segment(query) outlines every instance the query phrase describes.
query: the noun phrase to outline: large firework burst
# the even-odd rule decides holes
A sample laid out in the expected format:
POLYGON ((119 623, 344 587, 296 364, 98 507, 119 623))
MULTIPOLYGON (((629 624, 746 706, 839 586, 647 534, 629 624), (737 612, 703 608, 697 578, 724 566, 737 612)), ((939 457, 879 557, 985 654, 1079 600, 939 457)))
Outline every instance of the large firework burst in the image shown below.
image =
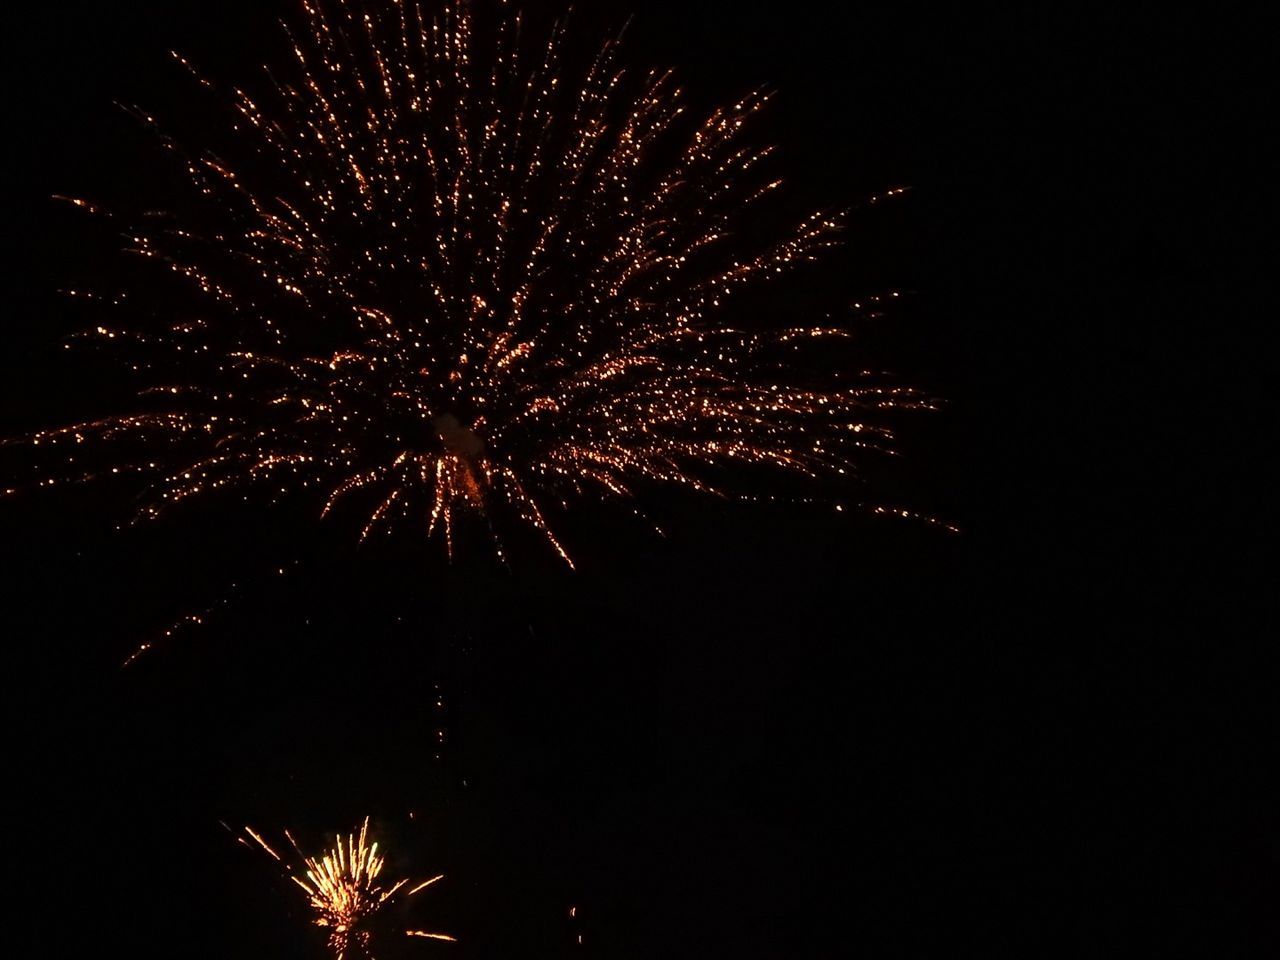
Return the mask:
MULTIPOLYGON (((354 7, 343 0, 303 0, 302 28, 288 33, 295 62, 265 96, 227 91, 239 160, 188 152, 140 112, 186 169, 194 192, 181 213, 125 219, 78 198, 68 202, 115 221, 131 253, 175 275, 188 297, 156 322, 136 314, 137 295, 94 295, 119 305, 130 322, 102 325, 87 335, 137 346, 133 366, 150 377, 131 411, 39 433, 27 440, 60 452, 60 463, 92 462, 88 447, 116 450, 104 472, 144 474, 150 481, 140 516, 149 518, 198 495, 258 485, 278 497, 312 489, 324 515, 348 499, 363 504, 363 536, 407 523, 442 535, 450 550, 461 514, 482 516, 500 554, 497 509, 535 529, 568 562, 546 512, 585 494, 624 499, 651 482, 746 497, 741 474, 751 467, 773 468, 806 478, 847 473, 860 450, 888 447, 885 408, 924 405, 914 392, 850 370, 815 388, 788 373, 797 351, 846 336, 834 326, 753 323, 741 330, 727 320, 735 297, 834 244, 841 215, 817 212, 768 240, 744 240, 743 219, 781 184, 763 173, 769 150, 743 139, 750 120, 770 98, 760 91, 692 122, 669 72, 634 76, 618 67, 615 40, 579 71, 566 66, 563 24, 534 49, 522 42, 520 14, 475 15, 464 0, 428 19, 416 0, 384 0, 354 7)), ((104 469, 44 474, 44 485, 91 479, 104 469)))
MULTIPOLYGON (((380 879, 385 863, 376 841, 371 842, 368 835, 369 821, 366 817, 357 833, 335 837, 331 848, 319 856, 305 856, 287 830, 284 834, 300 860, 300 865, 289 868, 284 858, 253 829, 247 827, 240 841, 250 846, 250 840, 285 868, 289 877, 305 894, 313 915, 313 923, 327 932, 328 947, 336 960, 356 956, 371 957, 374 918, 398 896, 411 897, 442 879, 442 875, 414 884, 407 879, 400 879, 385 887, 380 879)), ((446 934, 407 929, 402 931, 404 936, 454 942, 456 938, 446 934)))

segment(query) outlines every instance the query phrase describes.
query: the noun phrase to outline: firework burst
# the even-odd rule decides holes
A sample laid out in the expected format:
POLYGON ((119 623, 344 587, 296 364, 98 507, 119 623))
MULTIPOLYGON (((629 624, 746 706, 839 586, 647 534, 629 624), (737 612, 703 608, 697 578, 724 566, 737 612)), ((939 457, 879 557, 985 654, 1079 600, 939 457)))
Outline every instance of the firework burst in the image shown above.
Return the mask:
POLYGON ((135 349, 129 361, 147 380, 132 411, 30 435, 24 441, 55 452, 60 472, 42 473, 37 485, 54 486, 109 474, 141 474, 149 482, 139 517, 151 519, 195 497, 258 487, 278 498, 309 492, 324 516, 351 502, 360 511, 362 537, 407 525, 441 537, 451 553, 460 518, 478 515, 502 556, 499 515, 530 527, 571 564, 547 517, 581 497, 632 499, 644 485, 672 484, 703 493, 750 498, 742 474, 768 467, 808 480, 852 472, 860 452, 889 450, 885 409, 927 405, 912 391, 850 369, 818 386, 795 382, 796 352, 848 336, 835 326, 729 323, 743 293, 834 245, 843 216, 821 211, 756 244, 743 239, 745 219, 781 185, 763 172, 771 148, 751 145, 745 133, 770 96, 756 92, 695 122, 670 72, 628 73, 612 40, 581 70, 568 66, 562 23, 543 46, 523 42, 520 15, 454 2, 429 19, 415 0, 303 0, 299 29, 288 31, 293 63, 263 96, 217 88, 175 55, 230 111, 238 161, 186 150, 139 111, 187 173, 192 188, 182 212, 128 219, 76 198, 68 202, 114 223, 130 253, 172 276, 183 297, 151 319, 138 314, 138 292, 89 295, 119 309, 128 323, 105 322, 84 336, 135 349), (82 470, 95 448, 110 466, 82 470))
MULTIPOLYGON (((442 875, 414 884, 404 878, 385 886, 381 878, 385 862, 379 853, 377 841, 370 842, 368 835, 369 822, 367 817, 358 831, 346 837, 336 836, 331 848, 318 857, 305 856, 287 830, 285 835, 301 863, 294 868, 253 829, 246 827, 240 842, 261 849, 285 869, 288 876, 304 893, 313 915, 313 923, 326 931, 328 948, 337 960, 358 956, 371 957, 374 919, 398 896, 411 897, 442 879, 442 875)), ((402 931, 404 936, 456 942, 456 938, 446 934, 408 929, 402 931)))

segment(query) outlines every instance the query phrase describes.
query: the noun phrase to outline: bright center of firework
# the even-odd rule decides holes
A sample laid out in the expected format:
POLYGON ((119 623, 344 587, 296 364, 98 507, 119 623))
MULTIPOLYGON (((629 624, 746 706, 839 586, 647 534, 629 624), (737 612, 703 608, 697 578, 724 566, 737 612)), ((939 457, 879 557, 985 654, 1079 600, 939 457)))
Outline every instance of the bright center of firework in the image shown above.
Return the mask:
POLYGON ((471 458, 479 456, 484 450, 484 443, 471 427, 465 426, 454 414, 445 413, 431 419, 432 426, 445 449, 452 453, 471 458))

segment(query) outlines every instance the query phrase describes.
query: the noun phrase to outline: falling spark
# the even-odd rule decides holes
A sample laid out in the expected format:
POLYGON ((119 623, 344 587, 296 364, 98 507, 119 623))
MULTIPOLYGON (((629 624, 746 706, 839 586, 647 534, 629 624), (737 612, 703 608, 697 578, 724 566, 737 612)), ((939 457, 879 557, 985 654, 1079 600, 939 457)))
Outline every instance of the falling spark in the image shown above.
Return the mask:
MULTIPOLYGON (((127 320, 82 335, 135 350, 133 368, 150 376, 131 411, 37 433, 22 439, 57 456, 59 466, 32 485, 47 488, 117 474, 149 478, 138 519, 152 519, 191 499, 259 488, 275 499, 309 494, 323 518, 347 503, 363 504, 362 539, 403 526, 440 537, 451 555, 464 516, 478 516, 505 561, 498 515, 533 529, 569 566, 573 564, 548 515, 583 497, 628 498, 661 483, 748 500, 743 473, 766 467, 809 481, 847 478, 861 453, 892 452, 886 410, 928 407, 928 400, 871 372, 846 371, 815 387, 793 373, 806 346, 831 363, 829 347, 849 334, 837 325, 729 323, 730 307, 752 289, 835 246, 844 217, 817 211, 768 241, 743 240, 753 210, 782 184, 763 172, 771 148, 750 144, 745 132, 771 96, 756 91, 692 124, 670 72, 634 74, 618 65, 618 41, 609 40, 583 72, 567 69, 563 23, 536 50, 525 49, 518 13, 479 30, 466 0, 449 1, 432 20, 411 0, 302 0, 301 30, 287 30, 293 63, 262 97, 234 87, 225 95, 245 161, 184 150, 142 111, 134 111, 186 170, 195 202, 185 214, 122 219, 83 199, 63 198, 89 215, 108 218, 127 239, 127 252, 174 276, 189 304, 162 327, 141 319, 127 294, 87 298, 122 310, 127 320), (109 467, 93 469, 89 449, 106 450, 109 467)), ((216 89, 176 53, 203 88, 216 89)))
MULTIPOLYGON (((346 960, 354 949, 359 956, 369 956, 373 937, 372 922, 396 896, 411 897, 442 879, 442 874, 408 888, 410 881, 402 878, 386 886, 380 878, 386 863, 378 851, 378 844, 369 840, 369 821, 366 816, 358 832, 345 837, 336 836, 332 846, 320 856, 310 857, 303 854, 286 830, 285 834, 299 859, 299 865, 285 867, 289 879, 303 891, 312 912, 314 925, 327 931, 329 949, 336 960, 346 960)), ((261 849, 278 863, 285 864, 285 859, 258 833, 246 825, 241 842, 261 849)), ((457 942, 454 936, 417 930, 404 930, 405 936, 457 942)))

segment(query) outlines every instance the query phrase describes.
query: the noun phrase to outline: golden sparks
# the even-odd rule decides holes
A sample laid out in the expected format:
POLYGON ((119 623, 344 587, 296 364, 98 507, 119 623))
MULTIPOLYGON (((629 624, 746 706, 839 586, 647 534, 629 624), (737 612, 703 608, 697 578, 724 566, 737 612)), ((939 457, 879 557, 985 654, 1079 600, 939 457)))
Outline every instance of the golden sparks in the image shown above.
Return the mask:
MULTIPOLYGON (((151 482, 140 516, 151 519, 192 498, 255 487, 276 499, 312 491, 324 516, 349 501, 363 505, 362 538, 406 526, 440 537, 451 554, 462 515, 480 516, 501 557, 497 509, 533 529, 566 563, 573 564, 547 515, 580 497, 631 498, 642 485, 669 484, 727 497, 743 469, 772 468, 806 479, 847 476, 862 451, 888 451, 893 434, 880 421, 887 409, 928 406, 915 392, 855 370, 815 387, 787 374, 801 348, 824 349, 849 335, 836 326, 728 324, 729 305, 747 291, 834 246, 843 216, 817 212, 772 239, 749 241, 748 214, 781 185, 762 171, 771 150, 745 140, 750 121, 771 99, 756 91, 694 123, 670 72, 632 73, 618 66, 618 42, 610 39, 583 71, 567 67, 563 23, 535 50, 522 42, 521 15, 451 0, 430 20, 415 0, 302 0, 301 30, 287 30, 293 66, 260 97, 234 87, 226 95, 243 161, 184 151, 167 135, 161 139, 186 170, 194 193, 189 213, 115 221, 133 254, 174 275, 188 302, 161 327, 141 321, 132 296, 72 294, 129 315, 131 323, 99 326, 83 337, 139 349, 135 370, 153 375, 131 412, 37 433, 25 441, 59 454, 59 472, 37 481, 49 487, 112 474, 142 474, 151 482), (87 447, 115 449, 110 467, 93 470, 87 447)), ((90 215, 114 217, 86 200, 68 200, 90 215)), ((205 89, 217 89, 175 54, 205 89)))
MULTIPOLYGON (((336 836, 331 847, 320 856, 310 857, 303 854, 287 830, 284 835, 300 859, 299 866, 285 868, 289 877, 303 892, 312 911, 313 923, 327 932, 329 949, 336 960, 347 960, 353 956, 372 957, 373 920, 396 896, 411 897, 442 879, 442 874, 409 887, 410 881, 403 878, 385 886, 381 878, 385 863, 376 843, 369 840, 369 821, 366 817, 358 832, 345 837, 336 836)), ((246 826, 240 841, 248 846, 260 848, 279 864, 285 864, 285 859, 256 831, 246 826)), ((453 936, 419 930, 404 930, 404 936, 457 942, 453 936)))

